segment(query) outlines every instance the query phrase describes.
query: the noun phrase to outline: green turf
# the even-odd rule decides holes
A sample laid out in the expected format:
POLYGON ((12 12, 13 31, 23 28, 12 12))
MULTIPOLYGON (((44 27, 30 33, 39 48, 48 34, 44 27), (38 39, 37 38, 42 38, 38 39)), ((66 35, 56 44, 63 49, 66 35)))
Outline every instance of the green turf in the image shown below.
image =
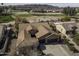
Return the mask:
POLYGON ((7 16, 0 16, 0 23, 4 23, 15 20, 9 15, 7 16))

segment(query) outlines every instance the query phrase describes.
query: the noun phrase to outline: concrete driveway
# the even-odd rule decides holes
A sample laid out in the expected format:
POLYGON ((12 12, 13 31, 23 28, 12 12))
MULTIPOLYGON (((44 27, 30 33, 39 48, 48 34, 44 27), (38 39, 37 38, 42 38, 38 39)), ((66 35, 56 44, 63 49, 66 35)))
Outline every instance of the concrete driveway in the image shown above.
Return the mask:
POLYGON ((69 56, 69 53, 60 45, 45 45, 46 49, 42 51, 44 52, 43 53, 47 54, 51 54, 55 56, 69 56))

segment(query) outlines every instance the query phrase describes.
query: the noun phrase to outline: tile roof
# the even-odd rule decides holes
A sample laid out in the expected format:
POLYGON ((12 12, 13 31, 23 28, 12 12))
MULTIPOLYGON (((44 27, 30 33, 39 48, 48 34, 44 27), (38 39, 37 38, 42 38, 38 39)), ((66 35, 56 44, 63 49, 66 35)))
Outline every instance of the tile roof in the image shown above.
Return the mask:
POLYGON ((16 46, 22 47, 23 46, 31 46, 38 43, 38 39, 34 38, 32 38, 27 30, 25 30, 27 29, 23 30, 19 33, 16 46))
POLYGON ((45 26, 40 25, 38 28, 39 32, 37 34, 36 32, 36 37, 39 38, 45 35, 50 33, 51 32, 44 27, 45 26))

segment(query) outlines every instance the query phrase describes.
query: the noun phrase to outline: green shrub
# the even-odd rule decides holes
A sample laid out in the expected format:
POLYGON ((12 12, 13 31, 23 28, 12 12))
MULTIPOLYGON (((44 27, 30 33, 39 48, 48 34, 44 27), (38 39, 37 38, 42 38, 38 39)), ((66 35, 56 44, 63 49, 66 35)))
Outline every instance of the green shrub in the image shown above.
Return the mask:
POLYGON ((70 21, 71 20, 70 17, 66 16, 60 20, 63 21, 70 21))
POLYGON ((73 41, 76 42, 77 45, 79 45, 79 34, 76 34, 74 37, 73 41))
POLYGON ((70 41, 68 39, 64 39, 64 43, 67 44, 68 48, 75 53, 78 53, 79 52, 74 46, 74 44, 68 42, 70 41))

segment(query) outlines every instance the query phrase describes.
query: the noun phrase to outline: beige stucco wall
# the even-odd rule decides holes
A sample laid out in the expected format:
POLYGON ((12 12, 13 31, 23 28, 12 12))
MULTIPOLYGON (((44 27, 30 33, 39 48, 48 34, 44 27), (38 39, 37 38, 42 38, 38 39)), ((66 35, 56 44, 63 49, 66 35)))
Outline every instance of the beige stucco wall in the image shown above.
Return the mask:
POLYGON ((61 32, 61 33, 66 34, 66 30, 64 28, 61 24, 56 24, 56 29, 61 32))

